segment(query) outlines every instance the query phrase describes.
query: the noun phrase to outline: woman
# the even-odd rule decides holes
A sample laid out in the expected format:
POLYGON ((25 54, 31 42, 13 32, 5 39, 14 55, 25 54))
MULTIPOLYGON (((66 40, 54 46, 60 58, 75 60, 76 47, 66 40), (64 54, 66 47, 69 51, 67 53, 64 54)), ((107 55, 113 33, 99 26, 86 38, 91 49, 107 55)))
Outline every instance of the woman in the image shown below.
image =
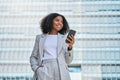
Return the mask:
POLYGON ((72 48, 75 41, 73 35, 69 36, 70 37, 66 39, 70 42, 68 43, 65 42, 66 38, 66 34, 69 30, 69 26, 64 16, 60 14, 56 13, 52 13, 43 18, 43 19, 40 26, 43 34, 39 35, 36 36, 35 44, 31 55, 30 57, 30 61, 31 67, 34 72, 34 76, 33 79, 42 80, 71 80, 70 77, 68 69, 67 64, 71 63, 72 59, 73 59, 73 55, 72 48))

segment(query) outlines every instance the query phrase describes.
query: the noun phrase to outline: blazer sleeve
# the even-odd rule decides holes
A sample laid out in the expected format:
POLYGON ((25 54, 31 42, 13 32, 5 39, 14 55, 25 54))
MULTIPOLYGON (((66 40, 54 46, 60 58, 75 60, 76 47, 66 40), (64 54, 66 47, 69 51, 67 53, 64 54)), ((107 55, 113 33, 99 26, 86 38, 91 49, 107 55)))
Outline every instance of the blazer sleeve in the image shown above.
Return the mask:
POLYGON ((31 56, 30 57, 30 64, 33 71, 35 72, 38 66, 38 59, 39 47, 39 35, 37 35, 35 41, 34 45, 31 56))
MULTIPOLYGON (((73 58, 73 49, 68 51, 68 45, 65 41, 64 46, 65 55, 64 53, 65 59, 67 64, 70 64, 72 62, 73 58)), ((65 39, 66 39, 66 38, 65 37, 65 39)))

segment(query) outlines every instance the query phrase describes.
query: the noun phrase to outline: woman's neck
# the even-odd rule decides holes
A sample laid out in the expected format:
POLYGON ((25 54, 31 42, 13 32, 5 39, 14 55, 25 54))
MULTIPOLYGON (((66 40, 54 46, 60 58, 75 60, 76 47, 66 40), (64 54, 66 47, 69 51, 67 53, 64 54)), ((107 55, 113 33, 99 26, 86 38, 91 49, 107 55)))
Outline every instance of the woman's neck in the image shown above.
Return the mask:
POLYGON ((57 35, 59 33, 55 31, 50 31, 49 34, 53 35, 57 35))

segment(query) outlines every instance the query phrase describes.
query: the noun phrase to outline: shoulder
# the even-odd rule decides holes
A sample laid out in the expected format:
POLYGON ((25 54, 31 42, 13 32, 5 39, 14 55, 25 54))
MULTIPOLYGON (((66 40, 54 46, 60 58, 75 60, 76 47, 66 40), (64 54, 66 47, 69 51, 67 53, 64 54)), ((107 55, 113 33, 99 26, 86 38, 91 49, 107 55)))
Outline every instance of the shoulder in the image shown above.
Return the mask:
POLYGON ((41 37, 42 34, 39 34, 37 35, 36 36, 37 39, 41 37))
POLYGON ((43 34, 40 34, 36 35, 36 38, 42 37, 40 36, 43 34))
POLYGON ((67 36, 67 34, 62 35, 64 34, 59 34, 60 37, 63 41, 66 40, 67 36))
POLYGON ((64 38, 65 36, 66 38, 67 34, 63 34, 65 35, 59 33, 60 36, 64 38))
POLYGON ((43 35, 44 34, 40 34, 36 35, 36 40, 39 40, 43 35))

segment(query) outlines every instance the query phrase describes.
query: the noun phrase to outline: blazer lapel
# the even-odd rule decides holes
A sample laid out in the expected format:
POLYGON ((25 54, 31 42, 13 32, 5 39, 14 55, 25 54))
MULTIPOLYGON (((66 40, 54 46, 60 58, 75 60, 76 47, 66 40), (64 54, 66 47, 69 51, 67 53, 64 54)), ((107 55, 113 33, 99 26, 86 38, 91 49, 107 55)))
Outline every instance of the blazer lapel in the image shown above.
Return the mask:
POLYGON ((58 49, 58 55, 59 55, 63 45, 64 41, 64 36, 58 33, 58 42, 57 42, 58 44, 57 49, 58 47, 57 51, 58 49))
POLYGON ((42 60, 43 54, 43 47, 45 42, 46 36, 48 34, 45 34, 41 35, 39 46, 39 51, 41 56, 41 60, 42 60))

